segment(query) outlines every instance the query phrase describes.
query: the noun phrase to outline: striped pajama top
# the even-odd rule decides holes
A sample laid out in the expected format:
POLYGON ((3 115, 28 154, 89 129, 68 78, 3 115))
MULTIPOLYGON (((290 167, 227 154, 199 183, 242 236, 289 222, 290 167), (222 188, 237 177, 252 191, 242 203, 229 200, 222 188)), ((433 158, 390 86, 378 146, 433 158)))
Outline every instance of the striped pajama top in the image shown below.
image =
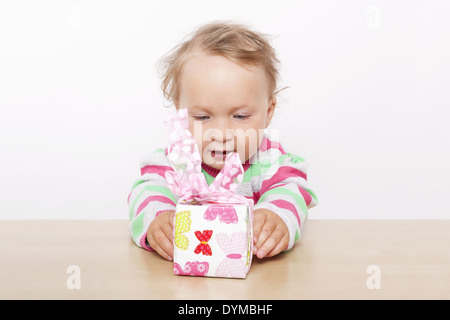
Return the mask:
MULTIPOLYGON (((263 208, 270 210, 279 215, 286 224, 289 230, 289 242, 288 249, 291 249, 295 241, 300 238, 301 229, 308 216, 308 210, 318 204, 317 195, 310 188, 307 181, 307 162, 302 158, 284 151, 281 145, 265 136, 256 154, 243 164, 244 171, 244 177, 236 192, 241 195, 254 201, 254 210, 263 208)), ((167 156, 166 150, 158 149, 141 159, 140 164, 141 177, 133 184, 128 198, 129 212, 129 228, 133 241, 140 247, 153 251, 146 240, 147 230, 150 224, 159 213, 170 210, 175 210, 179 197, 173 194, 168 187, 165 178, 165 171, 173 170, 167 156)), ((203 164, 202 171, 209 186, 220 171, 203 164)))

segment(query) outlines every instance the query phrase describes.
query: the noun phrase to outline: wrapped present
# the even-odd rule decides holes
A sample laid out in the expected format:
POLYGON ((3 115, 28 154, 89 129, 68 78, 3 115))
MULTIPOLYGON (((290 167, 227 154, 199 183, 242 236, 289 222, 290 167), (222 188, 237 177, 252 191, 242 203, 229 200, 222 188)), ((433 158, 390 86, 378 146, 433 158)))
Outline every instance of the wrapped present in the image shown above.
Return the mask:
POLYGON ((244 171, 237 153, 228 154, 225 159, 224 167, 209 186, 201 170, 201 157, 194 139, 188 129, 187 110, 181 109, 172 113, 166 122, 169 132, 168 158, 174 170, 166 172, 166 179, 169 187, 174 194, 179 196, 174 219, 174 273, 178 275, 208 276, 215 277, 246 278, 251 265, 253 250, 253 201, 237 194, 236 190, 243 179, 244 171))

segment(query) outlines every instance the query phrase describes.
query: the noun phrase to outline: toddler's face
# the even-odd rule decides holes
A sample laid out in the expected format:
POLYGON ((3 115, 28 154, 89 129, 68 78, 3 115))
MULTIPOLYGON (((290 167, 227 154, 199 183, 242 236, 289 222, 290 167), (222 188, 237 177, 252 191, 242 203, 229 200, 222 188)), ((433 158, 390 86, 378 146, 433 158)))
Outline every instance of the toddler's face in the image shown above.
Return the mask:
POLYGON ((227 153, 233 151, 238 153, 242 163, 255 154, 261 143, 263 136, 263 131, 270 123, 276 103, 274 95, 270 93, 268 80, 263 68, 259 66, 249 66, 243 67, 224 57, 199 52, 195 54, 185 63, 180 76, 180 93, 177 108, 187 108, 189 117, 189 128, 195 139, 202 156, 202 161, 213 168, 222 169, 227 153))

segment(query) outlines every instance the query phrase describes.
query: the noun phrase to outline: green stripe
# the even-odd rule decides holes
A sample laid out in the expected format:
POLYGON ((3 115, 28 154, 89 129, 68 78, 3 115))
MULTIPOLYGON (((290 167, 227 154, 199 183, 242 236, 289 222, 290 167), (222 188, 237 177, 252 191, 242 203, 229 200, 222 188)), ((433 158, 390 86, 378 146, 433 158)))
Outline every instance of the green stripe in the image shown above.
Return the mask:
POLYGON ((289 153, 286 155, 289 155, 291 157, 291 161, 294 163, 304 162, 307 161, 303 158, 299 156, 289 153))
POLYGON ((141 197, 144 192, 149 191, 153 191, 158 192, 164 195, 169 198, 175 203, 175 199, 173 195, 166 187, 156 186, 146 186, 139 194, 136 198, 132 205, 130 209, 129 216, 130 221, 131 219, 132 231, 132 236, 136 241, 136 237, 140 235, 143 231, 144 214, 140 214, 134 218, 135 207, 138 201, 141 197))
POLYGON ((206 181, 209 187, 209 184, 210 186, 213 181, 214 181, 215 177, 214 177, 209 174, 202 168, 202 173, 204 174, 206 181))
MULTIPOLYGON (((261 161, 257 161, 254 163, 252 163, 248 170, 244 174, 242 183, 250 182, 253 177, 263 175, 267 173, 274 165, 280 167, 284 161, 289 157, 292 163, 304 162, 305 159, 295 155, 289 153, 282 155, 272 162, 267 158, 261 161)), ((202 172, 206 179, 208 186, 213 182, 214 178, 210 175, 202 168, 202 172)))
POLYGON ((147 191, 151 191, 158 192, 164 195, 169 198, 174 202, 176 202, 174 197, 173 195, 168 188, 160 186, 151 185, 143 188, 143 190, 139 193, 130 207, 129 217, 130 221, 132 219, 134 215, 135 209, 137 203, 140 199, 143 193, 147 191))
POLYGON ((250 168, 245 172, 244 176, 243 183, 250 182, 253 177, 263 175, 267 173, 273 166, 281 167, 282 163, 288 158, 294 163, 304 162, 305 159, 295 155, 289 153, 282 155, 272 162, 267 158, 261 161, 256 162, 251 164, 250 168))
POLYGON ((140 214, 131 221, 132 231, 132 238, 138 243, 139 243, 139 239, 136 238, 142 233, 143 229, 144 214, 140 214))
MULTIPOLYGON (((242 183, 252 182, 251 181, 253 177, 262 175, 266 174, 270 169, 272 167, 276 165, 281 168, 282 163, 289 157, 292 163, 304 162, 306 160, 300 157, 293 154, 288 153, 281 156, 272 162, 267 158, 264 160, 255 162, 251 164, 247 171, 245 171, 242 183)), ((203 168, 202 172, 204 175, 208 185, 211 185, 215 178, 207 173, 203 168)), ((314 192, 310 190, 306 190, 311 193, 312 196, 317 202, 317 198, 314 192)))
POLYGON ((305 189, 312 197, 315 201, 316 203, 317 205, 318 203, 318 199, 316 194, 313 190, 309 189, 305 189))
POLYGON ((155 154, 156 153, 161 152, 165 154, 165 150, 163 148, 159 148, 157 149, 150 154, 155 154))
POLYGON ((306 204, 302 196, 299 195, 293 192, 282 187, 277 187, 266 192, 261 196, 258 202, 259 203, 265 200, 265 199, 268 195, 275 194, 273 195, 280 194, 287 195, 293 198, 301 209, 307 218, 308 216, 308 212, 306 204))
MULTIPOLYGON (((267 196, 271 194, 280 194, 287 195, 291 197, 295 200, 297 204, 305 214, 307 220, 308 214, 308 212, 306 204, 302 196, 300 196, 297 194, 293 192, 282 187, 278 187, 270 190, 264 193, 262 197, 259 199, 258 204, 260 201, 264 201, 267 196)), ((296 231, 294 241, 296 241, 300 238, 300 234, 298 228, 296 228, 296 231)))
POLYGON ((138 180, 133 184, 131 189, 133 189, 140 184, 146 181, 149 181, 147 180, 140 180, 142 179, 138 180))

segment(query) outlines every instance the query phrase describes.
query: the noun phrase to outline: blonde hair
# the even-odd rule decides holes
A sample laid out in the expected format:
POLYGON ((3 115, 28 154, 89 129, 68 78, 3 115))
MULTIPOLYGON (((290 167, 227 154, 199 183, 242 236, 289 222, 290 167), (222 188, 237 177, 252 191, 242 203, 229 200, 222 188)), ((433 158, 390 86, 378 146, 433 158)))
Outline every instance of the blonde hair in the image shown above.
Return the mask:
POLYGON ((160 60, 160 75, 162 79, 161 88, 165 98, 177 105, 179 97, 180 87, 180 74, 184 64, 188 59, 192 50, 197 48, 209 54, 218 55, 225 57, 242 66, 255 65, 263 67, 269 80, 271 94, 276 94, 279 71, 278 67, 279 63, 274 49, 270 44, 266 35, 251 30, 247 27, 241 24, 226 22, 215 22, 204 25, 191 34, 189 39, 181 43, 174 48, 165 56, 160 60))

